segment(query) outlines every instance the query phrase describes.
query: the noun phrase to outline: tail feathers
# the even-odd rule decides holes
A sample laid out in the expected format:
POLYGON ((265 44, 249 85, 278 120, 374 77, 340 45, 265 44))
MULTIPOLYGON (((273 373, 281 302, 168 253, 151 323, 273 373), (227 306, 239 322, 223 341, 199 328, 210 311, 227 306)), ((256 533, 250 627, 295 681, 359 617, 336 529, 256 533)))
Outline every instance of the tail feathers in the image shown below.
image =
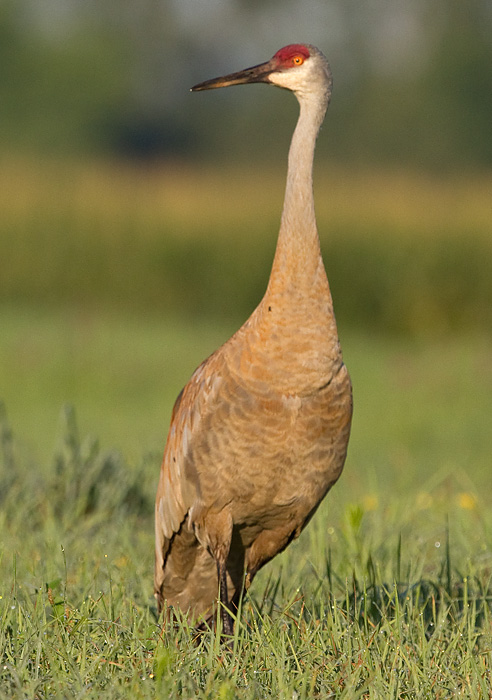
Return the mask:
MULTIPOLYGON (((177 608, 186 615, 190 624, 194 627, 198 626, 215 615, 218 596, 219 592, 216 563, 210 553, 199 543, 193 531, 184 524, 169 544, 168 550, 163 565, 157 567, 155 579, 155 593, 160 611, 166 608, 170 614, 173 608, 177 608)), ((228 574, 228 593, 230 598, 235 595, 236 589, 232 580, 228 574)))

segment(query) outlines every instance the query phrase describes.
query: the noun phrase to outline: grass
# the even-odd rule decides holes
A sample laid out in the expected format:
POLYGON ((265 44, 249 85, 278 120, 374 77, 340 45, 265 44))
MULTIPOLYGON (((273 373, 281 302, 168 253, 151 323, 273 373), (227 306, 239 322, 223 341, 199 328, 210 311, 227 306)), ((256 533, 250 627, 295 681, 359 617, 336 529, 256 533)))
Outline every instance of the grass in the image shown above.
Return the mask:
POLYGON ((45 312, 39 316, 19 308, 3 308, 7 342, 2 343, 3 385, 10 418, 2 418, 0 626, 0 698, 152 697, 247 698, 387 698, 485 698, 491 691, 492 524, 487 495, 490 491, 490 433, 486 417, 491 413, 490 343, 486 336, 428 344, 342 332, 346 360, 353 374, 356 412, 346 471, 300 539, 259 574, 237 624, 233 652, 221 647, 211 632, 196 646, 185 623, 161 630, 152 597, 153 500, 168 416, 174 395, 196 364, 229 329, 158 319, 45 312), (80 421, 68 405, 60 412, 62 399, 74 400, 80 421), (21 347, 31 363, 14 365, 21 347), (50 440, 43 443, 42 433, 49 428, 50 440))
POLYGON ((428 494, 433 506, 414 493, 396 494, 384 504, 358 500, 342 482, 298 542, 260 575, 238 621, 232 651, 222 647, 211 632, 196 646, 185 623, 160 630, 149 594, 152 550, 152 474, 148 464, 130 468, 119 456, 102 453, 79 438, 71 411, 67 411, 63 442, 50 471, 40 478, 16 460, 5 420, 3 424, 3 457, 9 484, 2 483, 2 568, 0 633, 2 694, 5 698, 148 697, 254 698, 258 697, 423 698, 485 698, 490 691, 491 603, 490 514, 480 496, 456 493, 448 483, 448 497, 443 499, 438 482, 428 494))

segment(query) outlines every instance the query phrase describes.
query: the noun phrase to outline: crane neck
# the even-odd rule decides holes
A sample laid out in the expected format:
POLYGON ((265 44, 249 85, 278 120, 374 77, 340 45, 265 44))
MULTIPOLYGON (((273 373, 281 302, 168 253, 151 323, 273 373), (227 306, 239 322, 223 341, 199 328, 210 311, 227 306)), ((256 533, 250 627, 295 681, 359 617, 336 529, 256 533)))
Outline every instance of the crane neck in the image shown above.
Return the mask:
POLYGON ((316 139, 327 109, 329 98, 329 90, 324 93, 309 93, 297 96, 300 104, 299 118, 292 138, 288 160, 288 170, 284 203, 279 234, 269 287, 271 291, 280 286, 301 292, 304 287, 312 284, 314 276, 320 274, 319 266, 324 270, 321 255, 315 215, 312 174, 316 139))

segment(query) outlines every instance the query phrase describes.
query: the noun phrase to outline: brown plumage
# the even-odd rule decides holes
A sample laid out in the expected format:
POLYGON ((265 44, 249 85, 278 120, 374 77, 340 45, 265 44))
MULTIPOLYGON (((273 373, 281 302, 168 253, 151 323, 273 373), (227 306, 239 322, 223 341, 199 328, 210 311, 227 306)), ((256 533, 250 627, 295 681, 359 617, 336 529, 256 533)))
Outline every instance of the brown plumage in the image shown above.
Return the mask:
POLYGON ((331 74, 325 57, 311 45, 292 45, 281 50, 267 63, 195 86, 197 90, 250 82, 266 82, 293 90, 300 102, 300 115, 290 149, 285 201, 275 257, 266 293, 255 311, 235 335, 199 366, 175 402, 156 497, 156 537, 155 592, 159 607, 179 607, 195 626, 212 617, 220 591, 224 633, 232 633, 230 613, 258 570, 298 536, 342 471, 349 437, 352 408, 351 383, 341 354, 329 287, 319 247, 312 190, 312 167, 316 137, 331 95, 331 74))

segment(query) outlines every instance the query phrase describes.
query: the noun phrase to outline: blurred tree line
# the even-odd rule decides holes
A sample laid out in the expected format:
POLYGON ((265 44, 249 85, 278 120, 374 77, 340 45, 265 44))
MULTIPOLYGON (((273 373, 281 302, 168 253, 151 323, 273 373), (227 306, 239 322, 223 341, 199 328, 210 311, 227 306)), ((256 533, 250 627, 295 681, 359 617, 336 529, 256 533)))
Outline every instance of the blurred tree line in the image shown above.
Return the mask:
POLYGON ((293 120, 277 120, 271 103, 280 110, 292 109, 280 93, 255 99, 254 93, 221 96, 198 108, 187 90, 192 83, 267 59, 283 43, 304 39, 320 45, 331 61, 335 76, 335 97, 331 108, 329 136, 319 144, 333 156, 357 162, 392 162, 428 168, 491 167, 492 161, 492 7, 490 0, 432 0, 398 0, 392 4, 378 0, 362 5, 354 0, 332 0, 330 4, 309 0, 299 9, 296 2, 230 0, 220 3, 198 3, 192 0, 52 0, 3 0, 0 6, 0 134, 4 149, 56 153, 103 153, 143 158, 169 156, 233 157, 250 156, 252 147, 268 158, 278 147, 285 151, 293 120))

